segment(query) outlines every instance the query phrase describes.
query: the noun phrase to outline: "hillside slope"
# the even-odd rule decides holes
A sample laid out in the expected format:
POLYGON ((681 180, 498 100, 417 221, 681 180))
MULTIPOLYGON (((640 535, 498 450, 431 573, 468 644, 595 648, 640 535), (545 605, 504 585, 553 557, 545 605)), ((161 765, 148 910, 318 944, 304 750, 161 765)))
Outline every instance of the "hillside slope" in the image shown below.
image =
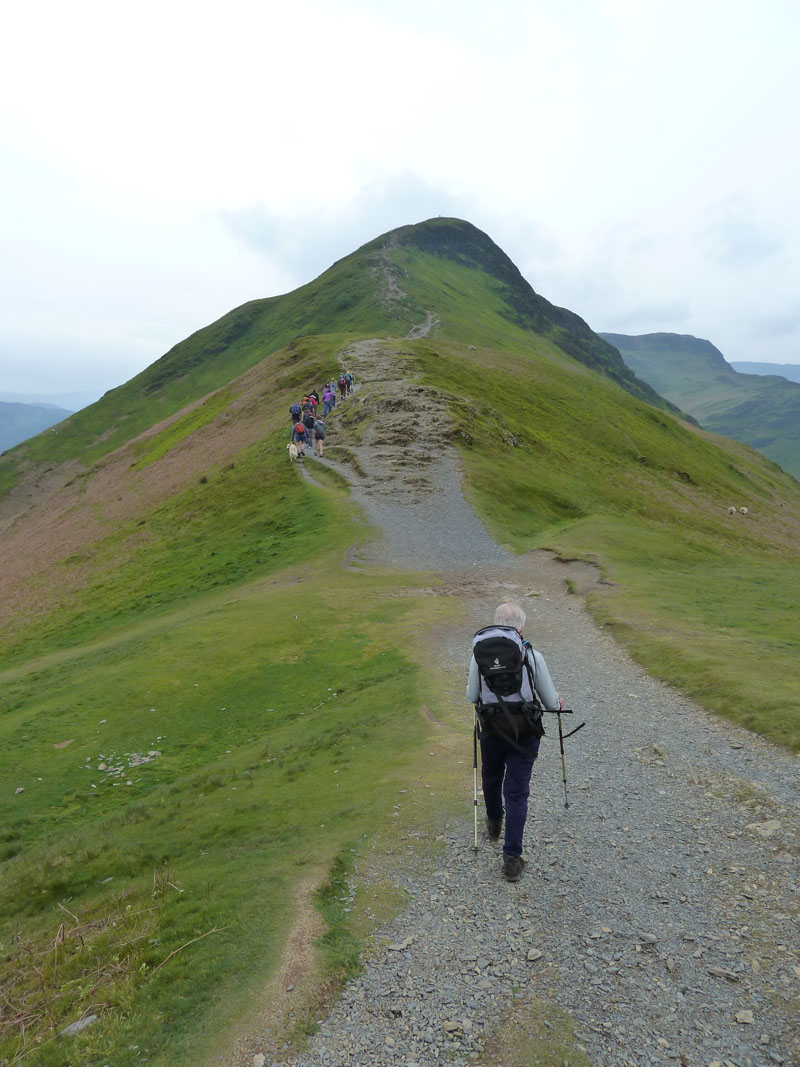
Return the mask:
POLYGON ((710 342, 687 335, 660 333, 637 336, 603 333, 603 337, 618 349, 629 366, 655 389, 697 419, 705 428, 744 442, 762 452, 796 477, 800 479, 800 385, 783 377, 738 373, 710 342))
MULTIPOLYGON (((244 304, 182 341, 143 372, 66 421, 56 434, 41 436, 0 459, 0 496, 23 477, 29 485, 39 473, 59 463, 89 466, 144 431, 231 382, 268 355, 305 336, 335 334, 344 338, 385 334, 402 336, 430 310, 437 317, 436 335, 472 343, 501 344, 518 353, 535 353, 544 345, 614 380, 630 393, 663 408, 671 406, 629 370, 614 348, 594 334, 582 319, 537 295, 508 257, 482 231, 459 219, 435 219, 389 232, 340 260, 315 280, 290 293, 244 304)), ((289 371, 275 383, 278 390, 294 381, 289 371)))

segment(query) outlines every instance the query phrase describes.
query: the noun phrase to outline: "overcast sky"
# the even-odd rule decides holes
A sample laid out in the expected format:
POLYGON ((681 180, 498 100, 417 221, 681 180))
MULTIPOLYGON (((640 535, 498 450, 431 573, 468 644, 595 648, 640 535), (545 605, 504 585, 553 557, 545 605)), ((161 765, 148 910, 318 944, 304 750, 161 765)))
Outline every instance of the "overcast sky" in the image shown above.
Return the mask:
POLYGON ((800 363, 799 4, 789 0, 455 0, 217 0, 71 0, 25 0, 5 12, 0 55, 0 393, 101 392, 130 378, 182 338, 246 300, 286 292, 314 278, 337 259, 388 229, 443 214, 465 218, 484 230, 508 253, 538 293, 582 315, 594 329, 630 333, 673 331, 711 339, 728 359, 800 363))

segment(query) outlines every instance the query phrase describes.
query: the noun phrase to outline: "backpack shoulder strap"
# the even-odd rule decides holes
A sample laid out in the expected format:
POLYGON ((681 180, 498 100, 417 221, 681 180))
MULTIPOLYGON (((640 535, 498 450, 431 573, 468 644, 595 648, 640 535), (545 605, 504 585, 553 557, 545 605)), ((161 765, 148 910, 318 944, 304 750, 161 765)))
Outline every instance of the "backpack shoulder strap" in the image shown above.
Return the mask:
POLYGON ((536 663, 531 644, 527 640, 523 640, 523 644, 524 656, 523 661, 524 667, 527 673, 534 702, 538 705, 541 710, 544 710, 542 701, 538 694, 536 687, 535 667, 531 665, 536 663))

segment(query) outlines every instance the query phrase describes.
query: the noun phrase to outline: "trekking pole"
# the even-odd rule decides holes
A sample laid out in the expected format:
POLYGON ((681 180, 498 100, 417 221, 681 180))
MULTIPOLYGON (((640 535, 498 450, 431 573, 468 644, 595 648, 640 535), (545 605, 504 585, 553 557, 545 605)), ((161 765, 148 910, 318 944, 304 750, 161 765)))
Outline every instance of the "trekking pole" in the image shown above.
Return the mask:
POLYGON ((569 807, 567 791, 566 770, 564 748, 561 713, 559 709, 558 716, 558 723, 560 750, 562 769, 562 781, 564 790, 565 802, 565 808, 569 807))
POLYGON ((477 751, 478 747, 477 742, 477 713, 474 709, 473 740, 473 775, 474 797, 473 809, 474 815, 474 839, 473 852, 477 854, 478 850, 478 793, 477 782, 478 768, 477 751))
POLYGON ((565 802, 565 808, 569 808, 567 789, 566 766, 565 761, 564 740, 576 733, 585 726, 585 722, 581 724, 566 734, 563 733, 561 716, 564 714, 573 714, 572 710, 559 707, 558 709, 545 709, 546 711, 557 715, 558 723, 560 751, 562 770, 562 781, 564 790, 565 802))

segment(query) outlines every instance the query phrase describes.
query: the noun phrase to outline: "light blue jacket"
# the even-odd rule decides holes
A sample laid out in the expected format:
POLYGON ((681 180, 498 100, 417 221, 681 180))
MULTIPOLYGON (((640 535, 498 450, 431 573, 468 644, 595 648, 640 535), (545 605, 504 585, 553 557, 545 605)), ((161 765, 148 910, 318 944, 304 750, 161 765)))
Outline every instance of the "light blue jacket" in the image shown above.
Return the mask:
MULTIPOLYGON (((545 708, 549 710, 556 710, 559 706, 559 696, 550 675, 545 661, 542 655, 534 649, 528 648, 526 656, 533 671, 536 692, 545 708)), ((476 704, 480 695, 480 676, 476 661, 472 655, 470 662, 468 682, 466 690, 466 700, 476 704)))

